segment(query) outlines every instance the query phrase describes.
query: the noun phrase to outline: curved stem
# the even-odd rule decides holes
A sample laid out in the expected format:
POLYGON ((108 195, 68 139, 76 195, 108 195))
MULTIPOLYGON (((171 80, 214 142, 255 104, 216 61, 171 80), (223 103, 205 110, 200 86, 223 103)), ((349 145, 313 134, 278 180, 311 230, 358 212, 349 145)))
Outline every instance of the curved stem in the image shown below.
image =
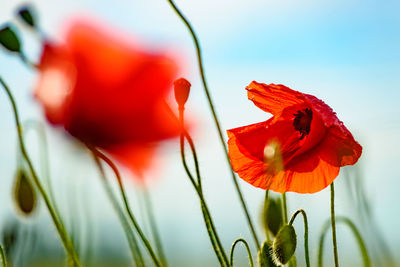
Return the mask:
POLYGON ((184 132, 184 136, 188 142, 191 149, 195 166, 196 175, 197 179, 197 185, 200 191, 202 191, 202 185, 201 181, 200 170, 198 161, 197 154, 194 144, 194 143, 191 137, 185 129, 184 132))
POLYGON ((148 190, 146 185, 143 185, 145 208, 149 221, 150 227, 155 243, 156 248, 158 252, 160 259, 161 262, 163 266, 167 266, 167 262, 165 254, 163 249, 161 240, 159 232, 157 226, 154 214, 154 211, 149 191, 148 190))
POLYGON ((334 195, 335 197, 334 188, 334 184, 333 181, 330 187, 331 191, 331 219, 332 233, 333 249, 334 257, 335 267, 338 267, 339 266, 338 257, 337 247, 336 232, 335 215, 334 204, 334 195))
POLYGON ((23 123, 23 130, 24 128, 23 136, 25 140, 29 129, 36 130, 38 138, 42 148, 40 151, 40 159, 41 167, 44 177, 44 179, 47 184, 47 188, 51 202, 52 202, 55 210, 59 217, 61 217, 57 204, 55 200, 55 197, 50 176, 49 158, 48 143, 46 133, 43 125, 36 121, 32 120, 28 120, 23 123))
POLYGON ((303 215, 304 225, 304 242, 305 254, 305 258, 306 266, 309 267, 310 267, 309 251, 308 238, 308 222, 306 213, 304 210, 300 209, 301 210, 297 210, 293 215, 289 223, 291 225, 292 225, 297 215, 300 213, 303 215))
POLYGON ((43 198, 55 226, 63 244, 67 252, 71 259, 74 266, 81 266, 78 256, 74 247, 60 219, 57 215, 43 186, 40 181, 26 150, 23 138, 22 132, 22 128, 20 123, 19 116, 15 100, 10 90, 6 84, 0 76, 0 81, 11 103, 17 130, 18 138, 21 152, 23 157, 27 163, 32 176, 34 182, 39 191, 43 198))
POLYGON ((233 267, 234 250, 236 246, 239 242, 242 242, 245 246, 248 254, 250 266, 253 267, 253 261, 250 249, 248 243, 242 238, 237 238, 232 245, 230 255, 230 265, 233 267))
MULTIPOLYGON (((222 266, 229 266, 229 262, 223 247, 220 241, 213 222, 208 208, 204 198, 202 190, 200 184, 196 184, 196 182, 191 173, 187 165, 185 157, 184 144, 184 137, 188 138, 188 140, 191 140, 191 148, 194 155, 195 151, 193 142, 189 135, 185 130, 184 125, 184 115, 183 108, 179 108, 179 122, 181 127, 180 142, 181 157, 184 168, 187 174, 199 197, 204 220, 206 225, 207 231, 214 250, 221 265, 222 266)), ((195 164, 197 177, 197 181, 201 181, 200 173, 198 164, 195 164)))
POLYGON ((107 194, 111 201, 113 207, 117 213, 121 223, 125 231, 131 251, 133 257, 137 266, 145 266, 140 250, 138 243, 130 226, 126 218, 124 213, 118 203, 118 201, 113 192, 111 186, 107 180, 105 172, 103 167, 96 153, 92 151, 93 157, 96 164, 100 172, 103 184, 107 194))
POLYGON ((158 267, 162 266, 148 240, 145 236, 138 223, 130 207, 124 187, 122 181, 121 176, 117 167, 111 159, 110 159, 104 154, 95 148, 88 146, 91 151, 97 156, 105 162, 113 171, 116 177, 122 197, 126 212, 127 212, 131 222, 135 228, 146 248, 151 258, 156 266, 158 267))
POLYGON ((186 26, 190 33, 195 45, 200 73, 204 89, 214 121, 215 125, 217 129, 219 138, 223 148, 226 159, 229 165, 232 179, 244 212, 251 232, 255 242, 258 249, 260 249, 260 244, 257 237, 255 230, 242 193, 239 186, 237 179, 230 163, 228 152, 222 132, 221 128, 208 88, 205 76, 202 58, 200 45, 197 36, 188 20, 178 8, 172 0, 167 0, 176 13, 180 18, 186 26))
POLYGON ((21 51, 18 54, 23 63, 27 65, 29 67, 33 69, 38 69, 39 66, 28 59, 25 53, 21 51))
POLYGON ((0 245, 0 253, 1 257, 2 267, 7 267, 7 261, 4 249, 2 245, 0 245))
MULTIPOLYGON (((338 223, 341 222, 346 224, 350 229, 354 235, 355 237, 361 252, 363 260, 364 267, 372 267, 371 262, 369 256, 368 251, 359 231, 358 230, 354 223, 348 218, 344 217, 337 217, 336 219, 338 223)), ((322 267, 323 265, 323 251, 325 235, 328 230, 329 230, 330 223, 328 220, 324 225, 321 232, 319 241, 318 260, 318 267, 322 267)))

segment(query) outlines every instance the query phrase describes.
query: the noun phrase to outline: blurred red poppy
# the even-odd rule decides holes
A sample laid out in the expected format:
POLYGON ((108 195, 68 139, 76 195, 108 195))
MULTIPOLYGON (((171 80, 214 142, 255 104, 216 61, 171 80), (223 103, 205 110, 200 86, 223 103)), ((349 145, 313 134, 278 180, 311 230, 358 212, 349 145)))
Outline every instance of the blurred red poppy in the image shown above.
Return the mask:
POLYGON ((122 39, 92 23, 80 22, 75 22, 68 28, 64 44, 55 44, 48 41, 44 46, 39 68, 41 74, 40 79, 35 91, 35 97, 42 103, 47 118, 54 125, 62 125, 67 132, 84 143, 103 149, 109 153, 139 175, 149 163, 156 142, 179 135, 179 128, 174 116, 166 105, 166 98, 172 88, 177 72, 177 66, 174 60, 164 54, 151 52, 128 41, 122 39))
POLYGON ((283 85, 257 83, 253 81, 247 88, 249 98, 256 106, 274 116, 267 121, 228 130, 229 142, 228 140, 229 154, 234 171, 244 180, 257 187, 264 189, 270 189, 280 193, 289 191, 301 193, 312 193, 320 191, 332 183, 339 173, 340 167, 355 164, 360 156, 363 148, 355 141, 352 135, 339 119, 330 107, 316 97, 293 90, 283 85))

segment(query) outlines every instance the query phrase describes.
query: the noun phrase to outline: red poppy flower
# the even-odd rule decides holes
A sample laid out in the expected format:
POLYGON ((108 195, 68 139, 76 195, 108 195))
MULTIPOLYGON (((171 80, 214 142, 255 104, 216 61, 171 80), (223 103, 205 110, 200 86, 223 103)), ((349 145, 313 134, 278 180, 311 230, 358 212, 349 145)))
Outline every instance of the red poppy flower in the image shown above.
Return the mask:
POLYGON ((35 91, 35 96, 42 104, 48 120, 54 125, 63 126, 67 132, 84 143, 103 149, 111 154, 118 160, 137 173, 141 172, 147 165, 156 143, 162 140, 179 135, 179 128, 175 118, 166 104, 165 99, 172 89, 173 82, 176 77, 177 67, 174 61, 166 55, 149 52, 126 40, 117 37, 104 29, 89 23, 81 22, 75 22, 68 28, 64 44, 54 44, 49 42, 45 44, 39 67, 41 74, 40 79, 35 91))
POLYGON ((274 116, 267 121, 228 130, 229 142, 228 140, 229 154, 234 171, 244 180, 257 187, 264 189, 270 189, 280 193, 289 191, 301 193, 312 193, 320 191, 332 183, 339 173, 340 167, 355 164, 360 156, 363 148, 355 141, 352 135, 339 119, 330 107, 316 97, 293 90, 283 85, 272 84, 268 85, 253 81, 247 88, 249 98, 256 106, 274 116))

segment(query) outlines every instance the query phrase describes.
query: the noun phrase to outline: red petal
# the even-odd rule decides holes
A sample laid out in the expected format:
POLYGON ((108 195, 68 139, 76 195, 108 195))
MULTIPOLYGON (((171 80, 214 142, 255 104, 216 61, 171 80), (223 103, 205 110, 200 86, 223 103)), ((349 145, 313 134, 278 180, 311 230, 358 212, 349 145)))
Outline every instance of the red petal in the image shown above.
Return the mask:
POLYGON ((349 130, 345 126, 342 121, 339 120, 335 112, 326 104, 321 100, 311 95, 304 94, 306 98, 306 100, 318 114, 322 119, 328 130, 326 144, 327 149, 323 151, 322 157, 333 165, 338 166, 352 165, 356 163, 362 152, 362 148, 359 143, 357 143, 349 130))
POLYGON ((276 174, 267 171, 269 166, 262 160, 248 155, 245 150, 241 150, 239 145, 235 136, 232 135, 228 142, 229 150, 229 154, 234 171, 237 172, 240 177, 254 186, 264 189, 268 189, 281 193, 289 191, 301 193, 312 193, 317 192, 328 186, 337 176, 339 172, 339 167, 334 166, 320 158, 320 149, 315 149, 292 160, 288 169, 283 170, 276 174))
POLYGON ((361 145, 357 142, 356 142, 351 134, 344 125, 341 127, 333 127, 329 128, 327 135, 325 139, 323 148, 321 151, 321 158, 328 162, 332 165, 341 167, 347 165, 352 165, 356 163, 361 155, 362 151, 361 145), (343 133, 345 129, 347 133, 343 133))
POLYGON ((76 70, 69 54, 65 47, 57 46, 53 46, 47 43, 44 46, 41 60, 39 66, 41 73, 39 81, 35 89, 34 94, 35 98, 41 102, 44 107, 44 110, 47 118, 51 123, 56 125, 65 123, 66 109, 71 96, 71 92, 75 86, 76 74, 76 70))
POLYGON ((264 150, 267 145, 271 143, 279 143, 283 159, 288 159, 300 148, 300 144, 298 136, 294 131, 291 121, 283 120, 275 122, 273 117, 267 121, 246 126, 228 130, 228 134, 229 138, 235 140, 235 143, 243 153, 250 157, 263 161, 264 159, 264 150))
POLYGON ((265 111, 274 115, 281 113, 285 108, 298 104, 304 103, 304 98, 303 94, 297 91, 291 89, 283 85, 268 84, 258 83, 254 81, 245 89, 248 91, 248 99, 252 101, 256 106, 265 111))
POLYGON ((177 126, 165 110, 164 105, 166 93, 171 89, 177 68, 173 61, 166 56, 153 54, 141 51, 129 42, 116 38, 110 33, 84 23, 76 23, 70 29, 67 40, 69 49, 74 58, 77 69, 77 79, 69 109, 68 117, 66 121, 66 129, 74 136, 84 141, 102 147, 134 140, 143 142, 156 141, 168 138, 178 133, 177 126))
POLYGON ((106 149, 112 156, 114 158, 120 163, 128 168, 132 173, 134 175, 141 178, 143 176, 143 172, 152 164, 153 155, 155 150, 156 144, 145 144, 141 143, 141 144, 132 143, 130 144, 125 144, 121 146, 116 146, 106 149))

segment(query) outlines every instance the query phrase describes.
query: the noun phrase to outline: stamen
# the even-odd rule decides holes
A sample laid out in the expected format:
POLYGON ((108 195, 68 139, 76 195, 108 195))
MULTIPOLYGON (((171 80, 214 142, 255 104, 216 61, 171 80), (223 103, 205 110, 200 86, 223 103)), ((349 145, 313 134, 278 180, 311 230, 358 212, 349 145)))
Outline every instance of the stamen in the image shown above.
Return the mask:
POLYGON ((309 134, 311 125, 312 118, 313 114, 311 108, 307 108, 302 110, 297 111, 297 113, 293 114, 295 117, 293 123, 295 130, 299 131, 300 135, 300 140, 302 139, 309 134))

